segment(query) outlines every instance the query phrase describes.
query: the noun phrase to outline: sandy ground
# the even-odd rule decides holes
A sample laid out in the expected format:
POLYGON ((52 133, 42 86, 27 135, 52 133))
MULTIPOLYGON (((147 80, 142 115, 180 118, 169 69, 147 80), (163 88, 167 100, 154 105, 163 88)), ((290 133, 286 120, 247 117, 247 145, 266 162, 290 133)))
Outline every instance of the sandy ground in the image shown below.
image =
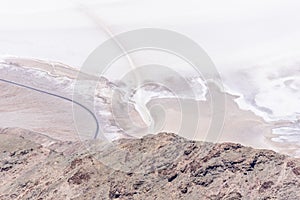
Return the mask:
MULTIPOLYGON (((54 97, 11 85, 1 82, 0 85, 0 128, 11 127, 18 127, 27 129, 42 133, 55 139, 66 141, 68 140, 73 141, 79 139, 73 117, 73 104, 54 97)), ((179 101, 175 99, 156 99, 149 102, 147 106, 150 110, 154 119, 155 126, 151 128, 146 128, 132 105, 128 111, 129 115, 120 115, 117 121, 121 123, 125 133, 135 137, 140 137, 149 133, 155 133, 164 131, 177 133, 186 138, 207 141, 211 141, 207 131, 216 124, 211 124, 212 115, 211 108, 211 103, 208 101, 201 101, 187 100, 179 101), (195 116, 198 120, 199 127, 197 128, 182 125, 183 120, 192 125, 195 120, 195 116), (188 112, 183 113, 181 108, 190 106, 191 105, 198 106, 198 112, 196 108, 189 108, 188 112), (136 122, 138 127, 132 128, 130 122, 136 122)), ((234 142, 249 146, 256 148, 265 148, 292 155, 299 147, 288 144, 280 144, 271 141, 272 136, 272 129, 275 125, 267 122, 250 111, 240 110, 234 100, 237 97, 226 94, 225 113, 222 130, 217 133, 212 142, 234 142)), ((26 59, 9 59, 8 61, 12 63, 20 63, 28 67, 46 71, 55 76, 67 76, 72 79, 76 78, 78 71, 66 66, 59 64, 50 65, 37 60, 34 61, 26 59)), ((91 130, 88 116, 83 116, 82 121, 82 127, 86 127, 86 130, 91 130)), ((87 79, 96 77, 86 75, 87 79)), ((119 112, 126 112, 126 109, 119 112)))
MULTIPOLYGON (((77 75, 78 77, 79 70, 70 66, 57 62, 52 62, 49 64, 50 62, 42 61, 44 60, 34 59, 18 58, 10 57, 6 57, 8 58, 4 58, 4 59, 6 63, 10 63, 16 65, 20 65, 23 67, 28 68, 35 69, 47 72, 51 75, 54 76, 62 76, 67 77, 71 79, 76 79, 77 75)), ((97 78, 90 75, 84 74, 86 75, 84 77, 82 71, 81 74, 81 78, 85 77, 88 79, 90 79, 97 78)))
MULTIPOLYGON (((82 127, 85 127, 88 133, 93 131, 94 127, 87 121, 90 120, 90 116, 79 108, 76 104, 50 95, 45 94, 25 88, 3 82, 0 82, 0 127, 4 128, 9 127, 19 127, 48 135, 52 138, 64 141, 73 141, 78 140, 77 127, 74 122, 74 114, 73 109, 75 108, 82 113, 82 127)), ((25 68, 35 69, 46 72, 54 77, 67 77, 71 79, 75 79, 78 73, 78 71, 62 64, 54 63, 50 65, 43 61, 26 59, 11 58, 6 60, 7 63, 11 63, 17 66, 21 66, 25 68)), ((35 87, 39 89, 48 88, 48 87, 39 82, 38 83, 33 79, 28 82, 21 81, 17 73, 6 74, 4 71, 1 71, 0 78, 35 87)), ((44 90, 56 94, 60 94, 61 91, 50 90, 44 90)), ((72 97, 68 94, 61 94, 61 95, 72 99, 72 97)))
POLYGON ((0 95, 0 113, 1 111, 0 120, 0 127, 19 127, 39 132, 48 134, 52 137, 56 139, 63 140, 74 140, 76 136, 76 130, 73 123, 72 104, 44 94, 42 94, 32 91, 3 83, 0 83, 1 92, 0 95))
MULTIPOLYGON (((199 101, 187 100, 179 102, 175 99, 160 99, 152 100, 148 105, 149 108, 157 106, 161 109, 163 109, 164 115, 164 122, 157 128, 158 132, 163 131, 179 133, 183 137, 196 140, 216 142, 230 142, 239 143, 243 145, 261 149, 271 149, 278 152, 290 155, 295 157, 299 157, 298 152, 299 148, 296 144, 274 142, 270 139, 277 137, 272 132, 272 128, 278 127, 277 122, 266 122, 260 117, 255 115, 253 112, 249 111, 241 110, 233 99, 238 98, 232 95, 226 94, 225 113, 222 130, 213 137, 213 141, 208 138, 212 138, 208 135, 212 121, 212 111, 210 101, 199 101), (198 108, 199 125, 198 128, 187 131, 182 131, 181 128, 183 120, 195 122, 194 113, 183 113, 181 108, 186 104, 191 104, 191 102, 197 104, 198 108)), ((195 112, 197 112, 197 108, 195 108, 195 112)))
MULTIPOLYGON (((235 97, 226 94, 225 114, 222 128, 220 132, 217 132, 213 142, 235 142, 250 146, 257 148, 270 148, 275 149, 269 144, 269 140, 265 136, 271 134, 271 130, 272 126, 261 119, 249 111, 240 110, 235 102, 233 101, 235 97)), ((197 140, 210 141, 208 134, 210 127, 214 125, 212 122, 212 112, 210 104, 208 101, 200 101, 194 102, 199 108, 199 127, 189 131, 180 132, 181 124, 183 120, 191 121, 195 121, 194 117, 194 113, 183 113, 180 109, 180 103, 173 99, 161 99, 150 102, 150 107, 154 104, 159 105, 164 108, 165 114, 165 120, 160 129, 163 131, 174 132, 179 132, 184 137, 197 140)), ((187 100, 182 102, 184 104, 188 104, 193 100, 187 100)))

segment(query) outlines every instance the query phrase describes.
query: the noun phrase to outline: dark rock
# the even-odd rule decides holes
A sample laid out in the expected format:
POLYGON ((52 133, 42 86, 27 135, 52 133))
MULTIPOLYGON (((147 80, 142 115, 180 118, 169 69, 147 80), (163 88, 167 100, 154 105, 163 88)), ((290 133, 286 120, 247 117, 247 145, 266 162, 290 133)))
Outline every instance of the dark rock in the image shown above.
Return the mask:
POLYGON ((294 169, 292 170, 295 175, 299 176, 300 174, 300 167, 294 167, 296 168, 292 168, 294 169))
POLYGON ((259 190, 260 193, 264 192, 268 189, 272 187, 274 184, 274 182, 272 181, 266 181, 268 182, 264 182, 261 186, 259 190))
POLYGON ((75 184, 79 185, 90 180, 90 176, 89 173, 86 173, 84 172, 79 171, 75 173, 72 177, 68 179, 68 182, 71 184, 75 184))

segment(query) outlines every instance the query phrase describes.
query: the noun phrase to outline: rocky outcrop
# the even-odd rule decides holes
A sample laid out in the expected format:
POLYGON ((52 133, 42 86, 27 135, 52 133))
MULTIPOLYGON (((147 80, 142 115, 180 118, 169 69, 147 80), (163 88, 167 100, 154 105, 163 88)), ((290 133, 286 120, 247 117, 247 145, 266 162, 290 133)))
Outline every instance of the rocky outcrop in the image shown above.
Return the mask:
POLYGON ((86 142, 88 149, 81 142, 66 142, 50 145, 41 144, 21 135, 11 134, 8 129, 0 134, 0 199, 126 199, 248 199, 300 199, 300 161, 268 150, 258 150, 231 143, 216 144, 201 142, 189 141, 174 134, 162 133, 155 135, 148 135, 141 139, 123 139, 115 142, 116 149, 103 148, 101 141, 86 142), (107 163, 115 163, 120 166, 111 168, 107 163), (128 152, 124 157, 116 150, 128 152), (60 147, 57 151, 54 147, 60 147), (127 167, 122 167, 121 163, 127 167))

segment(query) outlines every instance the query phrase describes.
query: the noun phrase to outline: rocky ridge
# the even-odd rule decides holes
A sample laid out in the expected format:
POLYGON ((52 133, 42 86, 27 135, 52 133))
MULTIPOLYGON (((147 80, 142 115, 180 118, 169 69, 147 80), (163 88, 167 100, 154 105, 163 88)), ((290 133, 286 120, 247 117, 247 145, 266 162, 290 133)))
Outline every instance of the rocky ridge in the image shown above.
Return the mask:
POLYGON ((156 135, 149 135, 139 139, 122 139, 115 142, 116 149, 106 148, 101 141, 74 142, 62 142, 20 129, 1 129, 0 134, 0 200, 17 199, 145 199, 252 199, 300 199, 300 160, 296 159, 267 150, 259 150, 232 143, 225 143, 217 144, 202 142, 190 141, 170 133, 160 133, 156 135), (113 163, 113 168, 106 164, 113 163), (120 150, 127 152, 123 155, 120 150))

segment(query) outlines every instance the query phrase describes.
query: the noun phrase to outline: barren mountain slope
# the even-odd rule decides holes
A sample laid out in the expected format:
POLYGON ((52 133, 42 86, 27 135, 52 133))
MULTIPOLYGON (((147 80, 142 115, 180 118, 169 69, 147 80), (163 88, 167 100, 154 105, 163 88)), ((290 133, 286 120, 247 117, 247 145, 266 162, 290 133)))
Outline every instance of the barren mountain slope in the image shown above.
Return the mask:
POLYGON ((84 142, 89 146, 89 152, 83 142, 61 142, 39 134, 20 129, 2 129, 0 136, 0 153, 1 158, 0 171, 0 199, 148 199, 294 199, 300 199, 300 161, 268 150, 257 150, 237 144, 229 143, 217 144, 189 141, 174 134, 162 133, 155 135, 148 135, 141 139, 125 139, 119 140, 114 143, 115 148, 109 148, 101 141, 84 142), (103 163, 114 164, 113 169, 103 163))

